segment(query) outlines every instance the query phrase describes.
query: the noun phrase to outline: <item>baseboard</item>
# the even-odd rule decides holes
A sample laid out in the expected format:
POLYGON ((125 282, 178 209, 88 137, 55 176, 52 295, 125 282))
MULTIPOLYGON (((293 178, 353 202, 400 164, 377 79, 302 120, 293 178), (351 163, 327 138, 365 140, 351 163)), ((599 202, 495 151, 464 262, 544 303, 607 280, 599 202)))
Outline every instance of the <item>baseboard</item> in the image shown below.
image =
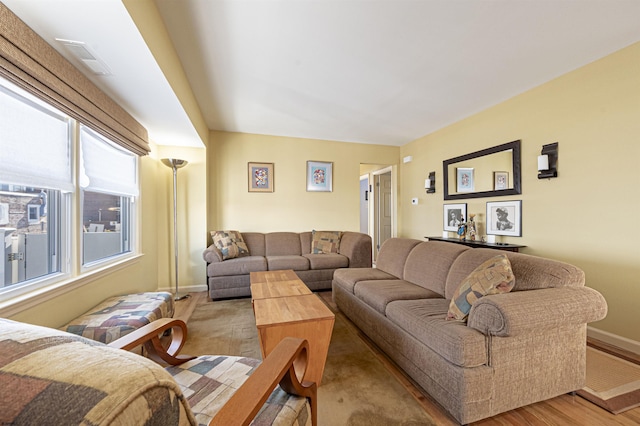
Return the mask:
MULTIPOLYGON (((208 289, 206 285, 194 285, 190 286, 179 286, 179 290, 180 294, 185 293, 206 292, 208 289)), ((171 288, 165 287, 161 288, 158 288, 158 291, 163 291, 173 293, 175 292, 175 287, 171 288)))
POLYGON ((640 356, 640 342, 636 341, 620 336, 601 330, 597 329, 587 326, 587 337, 598 340, 604 342, 608 344, 622 349, 633 353, 640 356))

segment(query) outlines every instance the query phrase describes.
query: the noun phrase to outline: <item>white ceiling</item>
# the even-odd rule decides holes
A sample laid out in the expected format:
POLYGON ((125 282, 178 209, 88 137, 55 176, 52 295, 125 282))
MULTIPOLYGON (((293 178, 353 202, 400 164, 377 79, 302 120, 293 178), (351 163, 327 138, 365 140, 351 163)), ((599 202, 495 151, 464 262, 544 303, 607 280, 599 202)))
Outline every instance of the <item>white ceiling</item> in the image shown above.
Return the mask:
MULTIPOLYGON (((217 130, 378 144, 402 145, 498 103, 640 40, 640 0, 215 0, 155 0, 209 128, 217 130)), ((203 146, 198 135, 120 0, 1 0, 52 45, 56 37, 86 42, 114 73, 110 77, 89 77, 147 127, 153 141, 162 145, 203 146)))

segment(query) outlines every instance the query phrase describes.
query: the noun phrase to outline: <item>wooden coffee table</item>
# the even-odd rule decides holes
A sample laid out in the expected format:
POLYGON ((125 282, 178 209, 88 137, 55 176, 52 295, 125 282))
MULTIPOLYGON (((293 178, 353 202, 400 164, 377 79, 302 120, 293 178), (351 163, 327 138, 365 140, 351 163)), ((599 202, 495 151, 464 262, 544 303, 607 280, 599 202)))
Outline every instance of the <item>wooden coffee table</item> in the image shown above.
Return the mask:
POLYGON ((318 296, 312 293, 292 271, 270 271, 268 272, 251 273, 251 285, 253 306, 263 359, 267 356, 284 337, 296 337, 306 339, 309 343, 309 349, 307 369, 304 375, 304 380, 313 381, 320 387, 335 318, 333 312, 322 302, 318 296), (284 273, 274 277, 273 272, 284 273), (280 281, 283 288, 277 288, 280 281))
POLYGON ((252 300, 279 297, 305 295, 312 294, 308 287, 300 280, 293 270, 284 270, 280 271, 250 272, 251 292, 252 300))

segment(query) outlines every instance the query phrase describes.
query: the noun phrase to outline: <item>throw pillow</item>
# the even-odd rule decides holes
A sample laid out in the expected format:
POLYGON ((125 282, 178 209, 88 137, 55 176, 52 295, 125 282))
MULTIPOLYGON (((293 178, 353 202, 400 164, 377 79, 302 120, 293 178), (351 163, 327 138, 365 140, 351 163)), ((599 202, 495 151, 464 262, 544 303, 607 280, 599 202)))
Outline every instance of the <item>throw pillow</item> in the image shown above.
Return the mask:
POLYGON ((250 255, 249 250, 240 232, 236 231, 212 231, 211 234, 214 245, 221 251, 223 259, 224 260, 250 255))
POLYGON ((449 308, 446 319, 449 320, 457 320, 466 322, 470 309, 474 302, 484 296, 493 294, 504 293, 511 291, 515 284, 515 277, 512 271, 510 263, 506 255, 501 254, 486 261, 479 266, 464 279, 454 293, 449 308))
POLYGON ((312 235, 312 248, 311 252, 315 254, 338 253, 339 251, 340 240, 343 232, 337 231, 317 231, 313 230, 312 235))

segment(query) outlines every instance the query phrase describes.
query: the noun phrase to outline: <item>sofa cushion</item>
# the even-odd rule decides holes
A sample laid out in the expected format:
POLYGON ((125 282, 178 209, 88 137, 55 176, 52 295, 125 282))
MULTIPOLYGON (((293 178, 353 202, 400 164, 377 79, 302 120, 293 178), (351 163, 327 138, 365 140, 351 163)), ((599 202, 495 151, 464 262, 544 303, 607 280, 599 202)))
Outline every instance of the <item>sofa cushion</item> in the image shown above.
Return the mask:
POLYGON ((212 231, 211 233, 213 244, 221 251, 223 260, 225 260, 239 257, 249 255, 249 250, 243 239, 242 235, 238 231, 228 230, 226 231, 212 231))
POLYGON ((475 367, 488 364, 488 357, 485 336, 477 330, 472 329, 462 322, 445 320, 448 309, 449 301, 445 299, 422 299, 420 300, 399 300, 391 302, 387 305, 386 314, 387 318, 454 365, 465 367, 475 367))
POLYGON ((438 293, 444 297, 446 279, 452 264, 459 255, 470 248, 462 245, 436 241, 427 241, 419 244, 412 249, 408 256, 404 267, 403 278, 408 281, 438 293))
POLYGON ((309 260, 305 257, 298 255, 280 255, 278 256, 267 256, 266 258, 268 270, 280 270, 291 269, 295 271, 300 270, 309 270, 309 260))
POLYGON ((243 232, 242 235, 251 255, 254 256, 265 256, 266 251, 265 244, 265 234, 256 232, 243 232))
POLYGON ((329 269, 348 268, 349 264, 349 260, 346 256, 335 253, 330 253, 326 254, 306 254, 302 256, 309 259, 310 269, 329 269))
POLYGON ((311 253, 316 254, 339 253, 340 240, 343 232, 337 231, 319 231, 313 230, 312 234, 311 253))
MULTIPOLYGON (((261 362, 255 359, 235 356, 202 356, 177 366, 168 367, 167 370, 179 385, 188 401, 199 425, 207 425, 218 412, 227 402, 233 394, 248 378, 261 362)), ((251 423, 257 425, 311 425, 310 407, 306 398, 286 393, 278 385, 251 423)))
POLYGON ((391 274, 400 279, 404 278, 403 276, 404 266, 407 258, 411 250, 416 246, 421 243, 421 241, 412 239, 400 238, 391 238, 384 241, 381 247, 376 260, 376 268, 391 274))
POLYGON ((385 280, 398 279, 394 276, 377 268, 349 268, 347 269, 338 269, 334 272, 332 285, 338 285, 344 290, 353 295, 355 284, 360 281, 379 280, 385 280))
POLYGON ((240 258, 230 259, 223 262, 212 263, 207 266, 207 273, 208 277, 215 277, 239 275, 247 275, 251 272, 267 271, 267 260, 262 256, 247 256, 240 258))
POLYGON ((298 233, 290 232, 274 232, 265 234, 265 256, 275 256, 294 255, 299 256, 302 254, 301 249, 301 241, 298 233))
MULTIPOLYGON (((585 275, 582 270, 570 264, 555 260, 522 253, 506 252, 516 279, 516 283, 512 291, 520 291, 547 288, 568 287, 582 287, 585 283, 585 275)), ((467 276, 479 265, 495 255, 495 249, 476 248, 462 253, 455 261, 448 276, 445 291, 445 298, 450 299, 461 281, 467 276)))
POLYGON ((473 303, 482 297, 493 294, 504 293, 510 292, 515 283, 515 278, 509 261, 506 255, 500 254, 486 261, 480 265, 464 279, 453 295, 447 315, 447 320, 453 320, 466 321, 469 312, 473 303))
POLYGON ((392 280, 361 281, 355 284, 354 291, 355 296, 359 298, 369 306, 384 315, 387 304, 395 300, 423 299, 424 298, 442 298, 436 293, 416 285, 403 280, 394 279, 392 280))
POLYGON ((158 319, 174 317, 174 302, 173 295, 168 292, 145 292, 115 296, 106 299, 85 313, 72 320, 62 327, 61 330, 78 335, 107 344, 137 329, 158 319))

